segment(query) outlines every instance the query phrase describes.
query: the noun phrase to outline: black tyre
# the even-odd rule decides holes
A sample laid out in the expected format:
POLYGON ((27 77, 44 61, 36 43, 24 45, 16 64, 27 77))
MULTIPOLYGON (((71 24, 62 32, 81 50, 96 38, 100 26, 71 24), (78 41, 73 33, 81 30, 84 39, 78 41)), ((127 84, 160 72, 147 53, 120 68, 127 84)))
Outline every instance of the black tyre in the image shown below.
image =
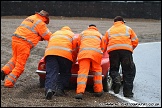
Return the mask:
POLYGON ((40 88, 44 88, 45 86, 45 79, 44 79, 40 77, 39 76, 39 80, 40 88))
POLYGON ((104 92, 109 92, 110 88, 111 90, 112 83, 112 79, 107 72, 107 75, 105 77, 103 81, 103 88, 104 92))

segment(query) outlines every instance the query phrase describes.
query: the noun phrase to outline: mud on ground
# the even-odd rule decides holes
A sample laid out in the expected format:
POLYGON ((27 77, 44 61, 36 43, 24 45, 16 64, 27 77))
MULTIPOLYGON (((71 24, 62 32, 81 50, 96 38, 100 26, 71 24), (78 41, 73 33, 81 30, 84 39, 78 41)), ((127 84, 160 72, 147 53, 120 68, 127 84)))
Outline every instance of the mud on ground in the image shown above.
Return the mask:
MULTIPOLYGON (((112 107, 112 105, 115 105, 120 106, 120 105, 116 103, 120 103, 125 102, 117 98, 110 94, 105 92, 103 96, 99 98, 93 96, 93 94, 87 90, 84 95, 83 100, 77 100, 72 97, 75 96, 75 89, 66 90, 67 96, 65 97, 55 97, 54 96, 52 100, 46 100, 44 94, 44 88, 39 88, 39 77, 35 72, 36 69, 39 61, 42 57, 44 55, 44 51, 47 44, 47 42, 43 41, 44 42, 39 42, 37 46, 32 50, 24 71, 17 81, 14 88, 5 88, 4 89, 3 82, 1 82, 1 107, 27 107, 31 106, 36 107, 51 107, 49 106, 58 107, 112 107)), ((48 27, 51 32, 54 32, 62 27, 66 25, 70 27, 74 33, 79 33, 83 30, 86 29, 89 24, 96 24, 99 30, 103 35, 107 29, 112 26, 113 22, 113 19, 99 18, 81 18, 75 17, 71 18, 61 17, 51 17, 51 19, 50 23, 48 27)), ((140 44, 141 43, 150 42, 161 42, 161 20, 141 19, 124 19, 127 21, 126 25, 130 26, 136 33, 139 39, 140 44)), ((1 15, 1 67, 5 65, 8 61, 10 58, 12 54, 11 45, 11 35, 20 24, 26 16, 21 16, 17 17, 13 16, 2 17, 1 15)), ((152 49, 147 49, 150 50, 152 49)))

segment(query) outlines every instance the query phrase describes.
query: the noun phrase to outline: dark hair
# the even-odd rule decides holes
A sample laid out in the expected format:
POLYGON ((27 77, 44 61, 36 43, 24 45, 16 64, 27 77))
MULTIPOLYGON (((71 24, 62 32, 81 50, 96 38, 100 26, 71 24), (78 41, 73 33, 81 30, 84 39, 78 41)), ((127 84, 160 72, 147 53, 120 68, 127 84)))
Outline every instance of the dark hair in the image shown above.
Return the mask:
POLYGON ((90 24, 89 27, 94 26, 96 27, 96 25, 92 24, 90 24))
POLYGON ((121 21, 125 23, 127 21, 124 21, 123 17, 119 16, 117 16, 114 18, 114 22, 121 21))

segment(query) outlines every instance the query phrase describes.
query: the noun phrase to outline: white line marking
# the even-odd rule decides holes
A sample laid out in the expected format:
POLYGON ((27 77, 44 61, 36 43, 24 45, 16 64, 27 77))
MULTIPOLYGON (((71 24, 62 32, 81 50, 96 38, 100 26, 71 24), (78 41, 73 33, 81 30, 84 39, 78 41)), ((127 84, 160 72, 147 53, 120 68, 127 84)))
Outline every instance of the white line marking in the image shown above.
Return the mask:
POLYGON ((116 94, 112 91, 107 92, 119 98, 120 99, 121 99, 129 103, 133 103, 134 104, 130 104, 130 105, 138 107, 146 107, 146 105, 141 104, 135 101, 128 98, 122 96, 118 94, 116 94))
POLYGON ((139 103, 135 101, 128 98, 122 96, 118 94, 116 94, 112 91, 109 91, 109 93, 125 101, 131 103, 139 103))

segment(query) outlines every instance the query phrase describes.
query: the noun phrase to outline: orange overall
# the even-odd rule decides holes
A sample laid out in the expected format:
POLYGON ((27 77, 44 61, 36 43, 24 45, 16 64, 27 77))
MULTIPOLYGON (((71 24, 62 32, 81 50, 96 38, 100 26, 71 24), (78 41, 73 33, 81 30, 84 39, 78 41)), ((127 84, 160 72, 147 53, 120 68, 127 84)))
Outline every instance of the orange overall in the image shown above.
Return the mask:
POLYGON ((52 34, 46 26, 44 17, 40 16, 39 14, 35 14, 35 15, 30 16, 26 18, 16 30, 12 36, 12 57, 8 62, 1 70, 3 70, 5 75, 9 75, 8 76, 5 80, 4 86, 9 87, 13 87, 16 81, 22 73, 23 73, 26 62, 30 54, 31 49, 36 46, 39 41, 44 40, 49 40, 49 39, 52 34))
POLYGON ((101 34, 96 27, 92 26, 90 27, 88 27, 88 29, 84 31, 79 35, 78 44, 80 48, 79 49, 78 58, 79 68, 77 80, 77 88, 76 92, 77 94, 82 93, 86 92, 85 91, 87 80, 87 79, 89 72, 90 68, 94 73, 94 78, 93 76, 94 84, 94 92, 102 92, 103 88, 102 83, 102 72, 101 61, 104 49, 105 49, 104 42, 104 41, 101 34))

